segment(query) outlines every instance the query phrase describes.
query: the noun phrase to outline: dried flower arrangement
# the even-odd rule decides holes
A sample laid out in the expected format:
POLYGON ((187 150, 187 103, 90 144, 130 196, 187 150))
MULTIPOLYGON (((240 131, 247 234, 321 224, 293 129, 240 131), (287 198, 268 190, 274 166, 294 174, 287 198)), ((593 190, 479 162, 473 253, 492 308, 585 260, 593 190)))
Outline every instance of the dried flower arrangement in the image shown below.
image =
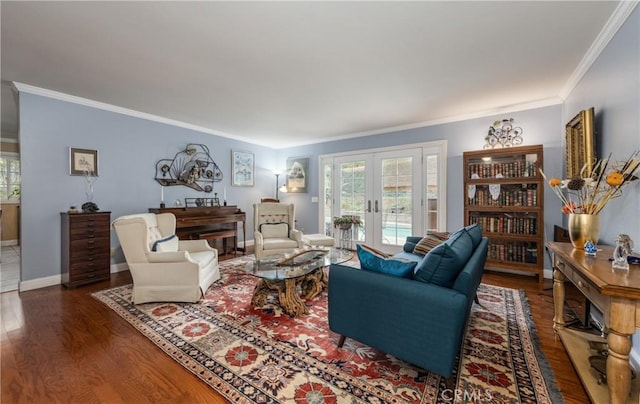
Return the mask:
POLYGON ((636 151, 625 161, 619 162, 611 159, 611 153, 607 159, 602 159, 596 162, 591 175, 586 177, 577 177, 563 180, 556 178, 547 179, 544 172, 540 169, 542 175, 563 203, 562 212, 566 214, 572 213, 597 215, 611 199, 621 196, 623 187, 632 181, 638 179, 637 175, 640 168, 640 151, 636 151))

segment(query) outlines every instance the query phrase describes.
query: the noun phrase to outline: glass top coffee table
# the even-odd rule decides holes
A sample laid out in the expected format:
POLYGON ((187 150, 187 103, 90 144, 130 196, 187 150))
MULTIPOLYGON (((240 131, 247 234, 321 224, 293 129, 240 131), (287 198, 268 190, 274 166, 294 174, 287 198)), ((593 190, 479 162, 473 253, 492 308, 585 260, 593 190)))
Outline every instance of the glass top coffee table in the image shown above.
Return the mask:
POLYGON ((269 294, 276 293, 278 297, 280 305, 286 313, 292 317, 301 314, 309 314, 304 300, 313 299, 327 287, 328 281, 327 275, 323 268, 333 264, 343 263, 354 257, 352 251, 334 248, 313 249, 299 250, 289 253, 273 255, 247 263, 244 269, 247 274, 260 278, 255 288, 251 304, 255 307, 263 307, 269 294), (300 285, 300 294, 297 290, 300 285))

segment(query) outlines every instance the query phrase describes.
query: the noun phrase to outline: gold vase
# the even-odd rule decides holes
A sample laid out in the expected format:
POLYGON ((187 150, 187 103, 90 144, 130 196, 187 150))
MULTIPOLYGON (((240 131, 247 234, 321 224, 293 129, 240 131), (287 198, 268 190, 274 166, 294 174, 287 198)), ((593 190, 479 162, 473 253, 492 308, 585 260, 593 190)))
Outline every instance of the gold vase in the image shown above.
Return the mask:
POLYGON ((589 239, 595 244, 597 244, 599 238, 600 224, 599 215, 583 214, 569 214, 568 225, 569 236, 574 248, 584 249, 584 245, 589 239))

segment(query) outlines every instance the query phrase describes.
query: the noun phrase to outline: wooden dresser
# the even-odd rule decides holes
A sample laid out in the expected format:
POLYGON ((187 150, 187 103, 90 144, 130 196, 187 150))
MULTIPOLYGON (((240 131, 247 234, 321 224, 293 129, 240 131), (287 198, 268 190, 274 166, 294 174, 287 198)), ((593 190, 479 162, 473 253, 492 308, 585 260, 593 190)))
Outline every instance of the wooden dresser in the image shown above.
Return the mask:
POLYGON ((632 380, 629 362, 629 355, 631 347, 631 336, 640 325, 640 268, 634 265, 628 270, 613 269, 609 260, 613 252, 613 246, 598 246, 599 250, 596 257, 586 256, 583 249, 574 249, 571 243, 560 243, 546 243, 553 255, 554 283, 553 289, 554 303, 554 329, 559 336, 592 402, 597 403, 639 403, 639 378, 632 380), (600 384, 596 373, 589 364, 589 356, 595 353, 589 346, 589 340, 600 341, 600 336, 565 328, 564 313, 565 281, 573 283, 591 303, 603 313, 609 354, 606 365, 606 374, 607 384, 600 384))
POLYGON ((62 211, 61 216, 62 250, 62 283, 69 288, 89 283, 110 279, 110 212, 84 213, 70 214, 62 211))

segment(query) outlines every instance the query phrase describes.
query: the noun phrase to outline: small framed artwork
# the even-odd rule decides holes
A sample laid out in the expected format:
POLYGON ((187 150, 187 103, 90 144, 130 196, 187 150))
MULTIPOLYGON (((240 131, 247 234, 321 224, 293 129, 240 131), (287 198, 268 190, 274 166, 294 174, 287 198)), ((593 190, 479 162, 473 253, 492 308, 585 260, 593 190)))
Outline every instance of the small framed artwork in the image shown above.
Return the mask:
POLYGON ((76 148, 69 148, 70 158, 70 175, 85 175, 90 173, 94 176, 98 176, 98 154, 97 150, 82 149, 76 148))
POLYGON ((566 125, 566 178, 573 178, 577 176, 585 178, 591 176, 595 160, 594 118, 594 108, 581 111, 570 121, 566 125))
POLYGON ((287 192, 294 193, 307 193, 308 180, 309 158, 288 158, 286 168, 286 180, 287 192))
POLYGON ((255 157, 253 153, 244 151, 232 151, 231 162, 232 160, 232 186, 253 187, 255 183, 254 178, 255 157))

